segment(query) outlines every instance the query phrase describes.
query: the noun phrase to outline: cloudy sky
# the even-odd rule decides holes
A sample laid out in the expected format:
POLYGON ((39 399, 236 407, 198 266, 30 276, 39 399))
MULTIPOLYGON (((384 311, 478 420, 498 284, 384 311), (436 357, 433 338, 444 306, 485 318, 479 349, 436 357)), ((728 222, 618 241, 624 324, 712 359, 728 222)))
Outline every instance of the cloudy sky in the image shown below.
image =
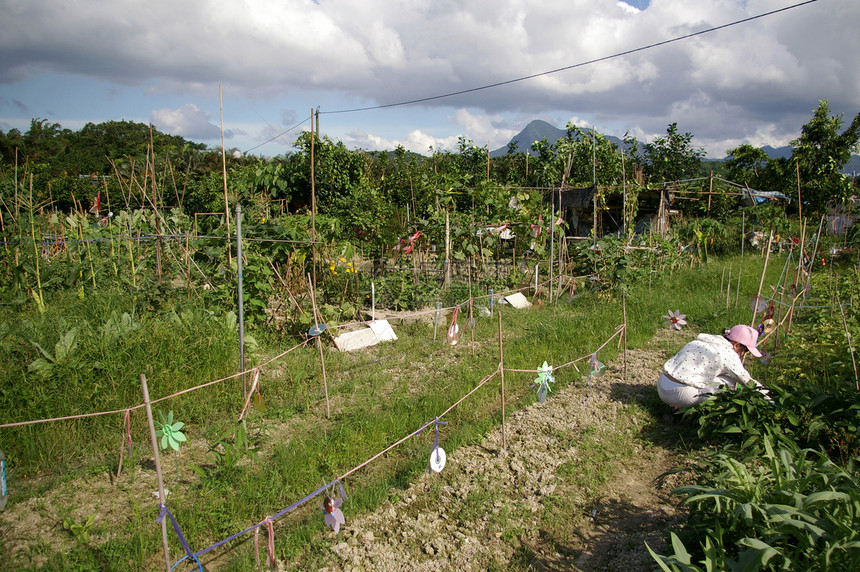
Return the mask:
POLYGON ((320 132, 353 148, 391 149, 399 144, 415 152, 456 148, 460 135, 491 149, 502 147, 532 119, 542 119, 562 129, 568 121, 612 135, 630 134, 649 142, 673 121, 712 157, 723 157, 727 149, 743 144, 782 146, 795 138, 822 98, 849 121, 860 109, 860 3, 856 0, 816 0, 790 9, 801 0, 315 0, 0 0, 0 129, 26 131, 32 118, 43 118, 75 130, 89 122, 124 120, 153 123, 159 130, 220 147, 219 84, 222 92, 226 147, 265 156, 287 153, 315 107, 320 109, 320 132), (648 49, 642 48, 785 8, 779 13, 648 49))

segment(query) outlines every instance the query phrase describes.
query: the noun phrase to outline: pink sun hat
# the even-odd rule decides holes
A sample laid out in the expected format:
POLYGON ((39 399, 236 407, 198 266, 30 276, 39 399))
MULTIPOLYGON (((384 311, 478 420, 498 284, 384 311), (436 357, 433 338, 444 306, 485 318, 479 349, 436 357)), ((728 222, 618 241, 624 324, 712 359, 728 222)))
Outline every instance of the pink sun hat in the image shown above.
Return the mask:
POLYGON ((762 357, 761 353, 756 347, 757 340, 759 335, 758 331, 751 327, 746 325, 736 325, 730 329, 726 337, 728 339, 739 343, 743 345, 756 357, 762 357))

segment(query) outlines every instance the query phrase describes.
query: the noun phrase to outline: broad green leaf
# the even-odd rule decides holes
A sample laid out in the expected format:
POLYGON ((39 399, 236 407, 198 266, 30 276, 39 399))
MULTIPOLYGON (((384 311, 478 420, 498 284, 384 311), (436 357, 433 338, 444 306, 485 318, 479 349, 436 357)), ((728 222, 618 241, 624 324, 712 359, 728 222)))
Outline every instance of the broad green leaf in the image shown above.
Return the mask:
POLYGON ((43 378, 48 377, 52 371, 54 367, 52 363, 42 358, 38 358, 32 362, 28 365, 28 371, 36 374, 43 378))
POLYGON ((744 572, 756 572, 772 558, 777 555, 781 555, 781 553, 763 541, 753 538, 744 538, 739 541, 740 545, 749 547, 749 549, 742 552, 739 558, 737 571, 744 572))
POLYGON ((680 561, 685 564, 691 564, 690 556, 685 547, 683 543, 675 533, 671 533, 671 541, 674 552, 674 556, 680 561))

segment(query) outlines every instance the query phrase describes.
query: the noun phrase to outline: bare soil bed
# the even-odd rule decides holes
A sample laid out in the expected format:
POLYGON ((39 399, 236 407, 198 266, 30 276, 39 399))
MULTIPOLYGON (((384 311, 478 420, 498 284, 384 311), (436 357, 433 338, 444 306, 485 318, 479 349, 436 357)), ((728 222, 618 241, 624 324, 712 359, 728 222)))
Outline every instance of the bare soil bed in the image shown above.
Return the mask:
POLYGON ((662 330, 647 348, 628 351, 626 376, 621 362, 610 365, 594 387, 570 386, 508 417, 504 448, 501 427, 491 432, 481 445, 460 448, 450 454, 442 473, 426 472, 393 502, 387 502, 373 513, 350 517, 345 501, 346 525, 337 538, 327 529, 332 541, 330 551, 279 563, 280 570, 507 570, 653 570, 657 565, 646 550, 645 541, 656 551, 666 553, 666 530, 682 522, 684 515, 670 491, 679 484, 678 475, 663 475, 684 462, 671 447, 677 422, 667 413, 655 428, 640 406, 656 400, 655 378, 668 355, 661 347, 671 334, 662 330), (602 439, 629 439, 635 453, 627 458, 607 459, 595 454, 602 439), (591 463, 608 463, 609 480, 583 478, 591 463))

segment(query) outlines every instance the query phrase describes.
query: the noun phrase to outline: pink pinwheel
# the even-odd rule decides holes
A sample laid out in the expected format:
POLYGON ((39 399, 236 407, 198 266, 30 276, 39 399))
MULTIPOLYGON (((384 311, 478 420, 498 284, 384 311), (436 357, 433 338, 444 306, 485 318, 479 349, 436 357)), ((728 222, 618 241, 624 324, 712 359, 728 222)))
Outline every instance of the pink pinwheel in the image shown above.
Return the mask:
POLYGON ((322 506, 325 514, 324 519, 325 525, 332 527, 335 533, 339 533, 339 529, 342 524, 345 524, 345 519, 343 513, 339 508, 343 502, 343 499, 337 498, 325 497, 324 502, 322 506))
POLYGON ((661 316, 667 320, 663 323, 671 329, 681 330, 683 326, 688 324, 685 320, 686 316, 685 314, 681 314, 679 309, 673 313, 670 309, 668 312, 668 316, 661 316))

